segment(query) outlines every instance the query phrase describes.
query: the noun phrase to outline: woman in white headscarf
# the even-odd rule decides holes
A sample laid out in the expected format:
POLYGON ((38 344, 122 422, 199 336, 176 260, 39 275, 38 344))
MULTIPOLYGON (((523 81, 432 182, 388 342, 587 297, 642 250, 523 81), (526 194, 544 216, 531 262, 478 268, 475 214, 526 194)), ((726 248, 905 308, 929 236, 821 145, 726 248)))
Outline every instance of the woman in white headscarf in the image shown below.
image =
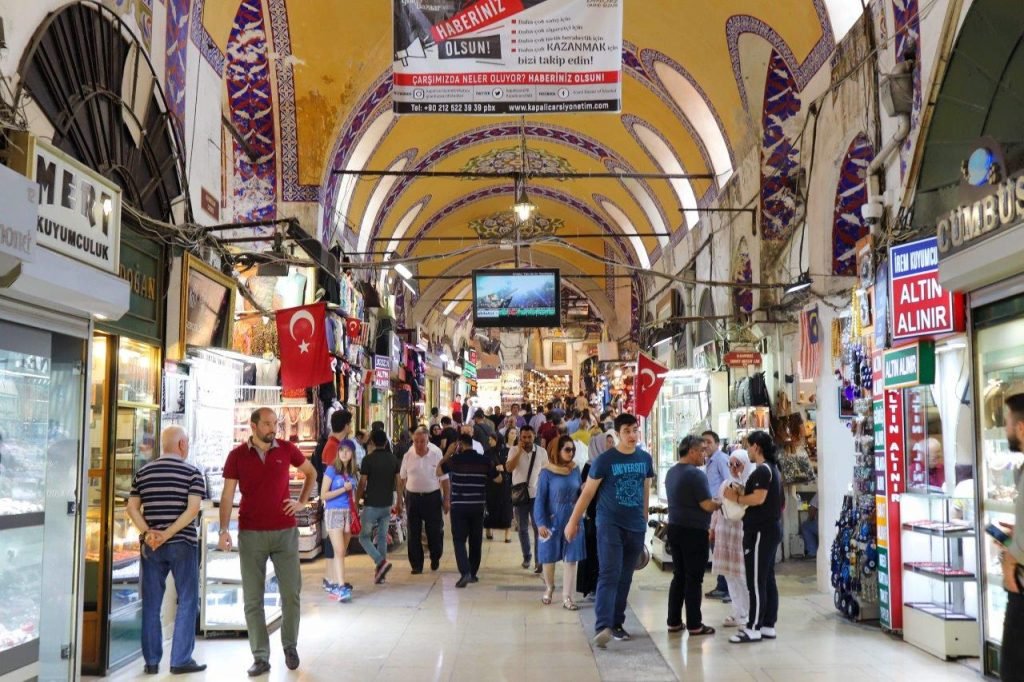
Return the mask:
POLYGON ((744 561, 742 507, 735 503, 724 499, 724 491, 728 485, 738 484, 742 485, 755 467, 750 461, 748 453, 741 449, 733 452, 729 458, 729 469, 731 478, 723 482, 719 490, 714 492, 716 499, 723 501, 723 508, 713 513, 710 527, 711 539, 714 544, 712 561, 715 572, 725 577, 732 602, 732 614, 725 619, 723 625, 727 627, 734 627, 744 625, 748 619, 749 602, 744 561))

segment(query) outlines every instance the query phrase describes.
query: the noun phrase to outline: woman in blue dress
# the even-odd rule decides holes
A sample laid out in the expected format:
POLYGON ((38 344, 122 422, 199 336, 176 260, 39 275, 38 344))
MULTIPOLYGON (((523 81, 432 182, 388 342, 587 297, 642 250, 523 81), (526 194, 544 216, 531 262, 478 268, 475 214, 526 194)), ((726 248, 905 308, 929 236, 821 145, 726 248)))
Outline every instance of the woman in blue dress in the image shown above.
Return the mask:
POLYGON ((564 562, 563 575, 563 608, 574 611, 579 609, 572 597, 576 582, 577 563, 586 557, 584 532, 577 533, 572 543, 565 539, 564 530, 578 498, 581 485, 581 474, 574 464, 575 444, 571 437, 565 435, 558 437, 557 446, 549 451, 549 460, 540 474, 534 508, 539 537, 538 560, 543 566, 543 575, 546 589, 541 602, 550 605, 555 587, 555 563, 564 562))

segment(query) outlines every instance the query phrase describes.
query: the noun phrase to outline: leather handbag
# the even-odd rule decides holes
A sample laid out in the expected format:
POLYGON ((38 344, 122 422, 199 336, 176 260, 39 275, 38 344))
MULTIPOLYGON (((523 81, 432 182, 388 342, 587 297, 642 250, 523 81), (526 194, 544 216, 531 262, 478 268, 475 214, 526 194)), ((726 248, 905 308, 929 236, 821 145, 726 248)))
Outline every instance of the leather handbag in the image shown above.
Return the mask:
POLYGON ((529 482, 531 479, 536 457, 536 447, 535 445, 531 454, 530 464, 528 468, 528 473, 526 481, 512 486, 511 493, 511 501, 513 506, 525 506, 530 504, 531 500, 529 493, 529 482))

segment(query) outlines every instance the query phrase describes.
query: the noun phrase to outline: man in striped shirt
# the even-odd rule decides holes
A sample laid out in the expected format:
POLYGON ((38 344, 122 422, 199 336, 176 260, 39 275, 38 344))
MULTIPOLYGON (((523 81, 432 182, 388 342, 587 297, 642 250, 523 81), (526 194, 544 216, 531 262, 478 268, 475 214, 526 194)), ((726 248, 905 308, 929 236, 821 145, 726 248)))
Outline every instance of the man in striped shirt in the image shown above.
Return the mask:
POLYGON ((168 573, 173 574, 178 600, 171 654, 171 674, 202 672, 207 666, 199 664, 192 658, 195 642, 195 625, 198 609, 198 535, 195 523, 205 491, 204 476, 193 466, 187 463, 189 440, 181 426, 169 426, 161 434, 161 457, 142 466, 134 478, 126 511, 141 533, 142 632, 141 637, 146 674, 157 674, 162 656, 162 629, 160 613, 168 573))
POLYGON ((464 588, 469 583, 478 581, 477 573, 481 562, 484 512, 486 503, 486 484, 488 478, 500 483, 502 479, 499 470, 487 456, 475 452, 473 436, 463 432, 458 439, 458 451, 447 456, 437 467, 438 476, 447 474, 450 480, 451 490, 450 516, 455 556, 460 575, 455 587, 464 588))

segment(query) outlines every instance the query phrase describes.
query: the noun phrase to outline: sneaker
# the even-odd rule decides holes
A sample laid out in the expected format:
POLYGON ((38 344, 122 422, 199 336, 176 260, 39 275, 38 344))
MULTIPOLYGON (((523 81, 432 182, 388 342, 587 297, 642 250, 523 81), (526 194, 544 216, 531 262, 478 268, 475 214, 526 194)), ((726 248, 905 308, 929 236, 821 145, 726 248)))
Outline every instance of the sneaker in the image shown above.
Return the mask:
POLYGON ((375 572, 375 584, 379 584, 383 583, 387 574, 392 569, 392 563, 385 560, 380 561, 382 562, 377 565, 375 572))
POLYGON ((520 566, 524 569, 529 569, 531 564, 531 561, 529 558, 525 559, 524 559, 520 566))
POLYGON ((338 586, 333 583, 329 582, 325 577, 322 581, 322 587, 324 591, 329 593, 334 588, 338 586))
POLYGON ((708 592, 703 595, 707 598, 712 599, 722 599, 728 596, 727 592, 715 589, 708 592))
POLYGON ((342 586, 332 591, 332 596, 336 598, 339 602, 346 603, 352 601, 352 591, 344 586, 342 586))
POLYGON ((774 627, 761 627, 761 633, 762 637, 766 639, 777 639, 776 631, 774 627))
POLYGON ((613 632, 611 628, 605 628, 596 633, 595 637, 592 639, 592 643, 598 648, 605 649, 613 637, 613 632))
POLYGON ((627 641, 631 640, 631 636, 621 625, 613 629, 613 636, 616 641, 627 641))

